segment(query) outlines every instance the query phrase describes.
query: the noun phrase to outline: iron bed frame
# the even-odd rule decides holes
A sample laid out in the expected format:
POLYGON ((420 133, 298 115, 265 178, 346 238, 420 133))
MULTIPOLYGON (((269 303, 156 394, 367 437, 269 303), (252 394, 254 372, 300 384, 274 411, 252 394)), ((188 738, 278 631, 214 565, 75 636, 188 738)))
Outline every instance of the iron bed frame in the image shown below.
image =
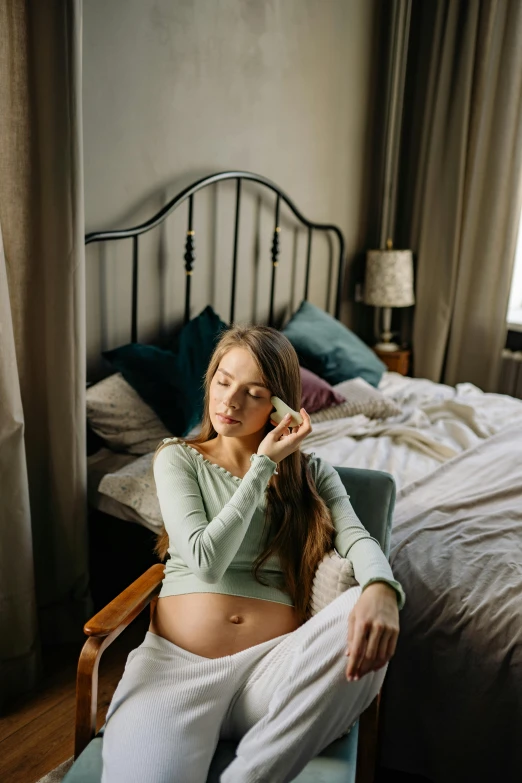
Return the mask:
MULTIPOLYGON (((304 284, 304 299, 309 296, 312 239, 314 231, 326 233, 331 240, 330 232, 337 236, 338 258, 334 317, 339 317, 344 266, 344 238, 340 229, 335 225, 312 222, 305 217, 281 188, 266 177, 249 172, 233 170, 217 173, 203 177, 182 190, 149 219, 133 228, 90 232, 85 237, 85 245, 132 238, 131 341, 138 343, 139 237, 162 224, 177 207, 188 200, 188 222, 183 257, 185 269, 185 293, 184 324, 190 319, 192 278, 196 261, 194 219, 197 194, 205 188, 226 181, 236 181, 230 308, 230 324, 234 323, 236 296, 236 285, 240 215, 243 181, 257 183, 275 194, 274 213, 274 225, 270 250, 271 275, 268 325, 274 326, 274 302, 277 266, 279 261, 281 228, 280 221, 281 200, 287 205, 293 214, 307 230, 306 265, 304 284)), ((122 589, 154 562, 147 553, 153 549, 155 534, 142 525, 130 525, 117 517, 92 507, 89 511, 90 550, 92 561, 91 573, 97 573, 96 564, 105 559, 116 563, 122 534, 127 542, 127 573, 112 567, 114 584, 97 584, 94 579, 91 586, 96 603, 103 605, 122 589)), ((93 432, 87 421, 87 454, 92 455, 105 445, 102 439, 93 432)), ((332 299, 333 242, 329 241, 329 270, 326 297, 326 311, 332 299)))
MULTIPOLYGON (((280 250, 280 206, 282 200, 308 232, 304 293, 304 300, 308 298, 309 290, 312 240, 314 231, 334 233, 338 241, 338 264, 334 316, 339 319, 344 266, 345 241, 341 230, 335 225, 312 222, 304 216, 285 192, 276 184, 266 177, 246 171, 224 171, 204 177, 185 188, 160 209, 155 215, 140 225, 126 229, 89 232, 85 237, 85 244, 132 238, 131 342, 138 343, 138 301, 139 237, 162 223, 177 207, 188 199, 188 222, 186 234, 184 258, 186 279, 185 294, 184 323, 189 322, 191 305, 191 282, 196 258, 194 220, 195 195, 206 187, 228 180, 236 180, 236 190, 231 290, 229 321, 233 325, 235 316, 239 229, 242 188, 242 181, 250 181, 261 185, 275 193, 274 218, 274 226, 271 248, 271 275, 268 326, 274 326, 274 300, 277 268, 280 250)), ((331 292, 331 276, 330 274, 326 306, 327 311, 331 292)), ((332 247, 330 243, 330 270, 332 262, 332 247)))

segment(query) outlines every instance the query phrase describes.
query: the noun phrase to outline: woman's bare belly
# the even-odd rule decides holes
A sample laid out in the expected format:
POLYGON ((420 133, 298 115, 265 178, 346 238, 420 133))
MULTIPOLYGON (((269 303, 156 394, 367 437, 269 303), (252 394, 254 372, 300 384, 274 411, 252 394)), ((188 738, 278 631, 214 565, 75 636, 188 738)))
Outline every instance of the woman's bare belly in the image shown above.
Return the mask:
POLYGON ((195 593, 159 598, 148 630, 165 638, 180 647, 203 657, 216 658, 233 654, 268 640, 295 630, 299 626, 294 607, 270 601, 221 594, 205 593, 195 593))

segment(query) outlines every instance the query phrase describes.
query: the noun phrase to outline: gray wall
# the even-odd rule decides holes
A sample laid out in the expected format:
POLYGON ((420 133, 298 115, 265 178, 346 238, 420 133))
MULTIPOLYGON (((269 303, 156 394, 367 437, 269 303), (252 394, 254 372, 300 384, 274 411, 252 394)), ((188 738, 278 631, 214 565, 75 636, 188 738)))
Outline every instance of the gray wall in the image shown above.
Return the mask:
MULTIPOLYGON (((100 0, 84 2, 83 91, 86 230, 128 226, 151 215, 161 204, 194 178, 219 170, 239 168, 260 173, 278 182, 310 220, 338 223, 346 236, 348 264, 368 243, 369 189, 379 36, 377 0, 100 0)), ((142 243, 143 263, 140 273, 140 339, 149 339, 179 319, 183 308, 183 247, 186 212, 183 206, 163 230, 148 234, 142 243)), ((100 350, 128 341, 130 325, 130 241, 122 248, 109 243, 103 248, 88 247, 87 261, 89 366, 95 373, 100 350)), ((220 187, 196 202, 196 262, 193 315, 209 302, 227 320, 232 224, 233 185, 220 187)), ((260 206, 255 192, 243 201, 238 320, 264 319, 268 302, 269 252, 273 222, 271 198, 266 191, 260 206), (259 269, 251 265, 257 227, 260 242, 259 269)), ((291 217, 285 212, 277 300, 282 315, 292 283, 292 257, 297 259, 294 307, 301 299, 306 237, 300 234, 294 251, 291 217)), ((325 306, 327 244, 315 239, 311 302, 325 306)), ((352 325, 353 306, 345 301, 341 319, 352 325)))

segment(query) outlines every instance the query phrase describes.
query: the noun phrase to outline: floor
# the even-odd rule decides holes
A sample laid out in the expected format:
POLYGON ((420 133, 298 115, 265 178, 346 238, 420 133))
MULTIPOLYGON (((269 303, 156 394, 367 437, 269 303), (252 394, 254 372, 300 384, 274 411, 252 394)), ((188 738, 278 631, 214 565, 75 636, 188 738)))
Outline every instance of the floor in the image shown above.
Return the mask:
MULTIPOLYGON (((53 769, 73 755, 73 744, 76 665, 79 653, 79 646, 70 646, 46 655, 44 662, 44 676, 38 688, 28 696, 19 700, 0 721, 0 781, 7 783, 34 783, 53 769)), ((142 640, 148 623, 147 613, 143 613, 104 653, 99 670, 99 691, 97 728, 103 724, 106 711, 130 650, 136 647, 142 640)), ((375 783, 430 783, 427 780, 386 770, 380 770, 375 783)))
MULTIPOLYGON (((73 755, 75 708, 75 689, 76 667, 81 645, 70 645, 47 653, 44 658, 44 675, 38 689, 14 704, 9 712, 0 719, 0 781, 7 783, 34 783, 53 769, 73 755)), ((99 669, 99 694, 97 724, 98 728, 103 724, 106 711, 117 683, 122 673, 128 652, 140 643, 145 633, 148 620, 144 613, 104 652, 99 669)))

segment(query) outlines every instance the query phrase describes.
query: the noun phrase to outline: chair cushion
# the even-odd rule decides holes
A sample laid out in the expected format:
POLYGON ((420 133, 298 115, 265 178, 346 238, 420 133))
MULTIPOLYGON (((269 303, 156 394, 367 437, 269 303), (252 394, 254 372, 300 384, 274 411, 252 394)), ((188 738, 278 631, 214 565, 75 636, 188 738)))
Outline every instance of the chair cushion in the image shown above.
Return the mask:
POLYGON ((102 774, 102 736, 98 735, 91 741, 76 760, 71 768, 63 779, 62 783, 100 783, 102 774))
MULTIPOLYGON (((295 783, 355 783, 358 733, 358 721, 348 735, 333 742, 317 757, 311 760, 295 779, 295 783)), ((99 734, 86 748, 63 779, 63 783, 100 783, 102 771, 102 738, 99 734)), ((219 783, 219 776, 235 757, 236 742, 220 741, 213 758, 206 783, 219 783)))

